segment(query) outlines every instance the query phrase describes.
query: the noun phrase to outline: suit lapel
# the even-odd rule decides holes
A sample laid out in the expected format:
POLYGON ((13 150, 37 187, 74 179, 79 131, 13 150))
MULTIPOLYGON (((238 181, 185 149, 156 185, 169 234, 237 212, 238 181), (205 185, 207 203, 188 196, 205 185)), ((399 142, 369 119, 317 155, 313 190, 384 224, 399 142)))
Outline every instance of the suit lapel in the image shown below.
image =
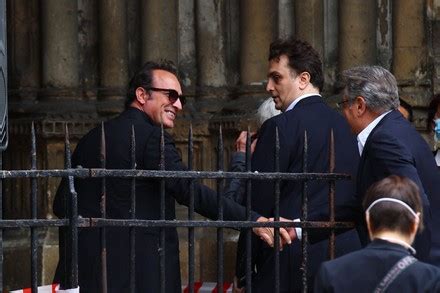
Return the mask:
POLYGON ((357 185, 358 194, 361 193, 365 192, 365 191, 368 186, 363 186, 362 181, 362 179, 364 176, 365 163, 367 158, 372 138, 374 134, 377 130, 378 129, 384 125, 390 120, 395 118, 399 113, 396 112, 396 110, 393 110, 382 118, 382 119, 373 129, 369 135, 365 143, 361 157, 359 162, 357 176, 357 185))

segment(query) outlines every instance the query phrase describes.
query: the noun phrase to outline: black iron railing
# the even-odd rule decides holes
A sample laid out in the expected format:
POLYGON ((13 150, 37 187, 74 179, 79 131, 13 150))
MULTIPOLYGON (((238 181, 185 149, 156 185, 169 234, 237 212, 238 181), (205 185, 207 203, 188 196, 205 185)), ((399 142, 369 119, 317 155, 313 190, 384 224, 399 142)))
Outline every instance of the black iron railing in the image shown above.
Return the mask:
MULTIPOLYGON (((188 140, 188 171, 165 171, 164 142, 164 134, 162 129, 160 166, 159 170, 136 170, 135 155, 136 138, 132 127, 131 150, 131 169, 122 170, 106 169, 106 151, 104 128, 102 123, 101 156, 101 168, 72 168, 69 134, 68 128, 65 129, 65 169, 39 170, 36 165, 36 142, 34 125, 32 123, 31 138, 31 170, 0 170, 0 185, 4 178, 31 178, 31 219, 5 220, 0 218, 0 241, 4 229, 29 228, 31 232, 31 289, 37 293, 37 267, 38 262, 37 253, 38 245, 35 230, 41 227, 66 227, 65 241, 69 262, 65 286, 69 288, 76 288, 78 284, 78 228, 95 227, 100 230, 101 248, 102 291, 107 293, 106 239, 105 229, 112 226, 129 227, 130 247, 130 292, 136 292, 135 266, 136 260, 135 249, 136 227, 160 227, 160 276, 161 292, 165 292, 166 275, 165 270, 165 227, 188 227, 188 269, 189 291, 194 293, 195 256, 194 249, 195 245, 194 228, 217 227, 217 272, 218 292, 223 292, 223 258, 224 254, 223 235, 223 228, 240 228, 246 235, 246 292, 251 292, 251 235, 253 227, 275 227, 274 251, 275 255, 275 277, 274 292, 280 291, 279 243, 279 227, 299 227, 303 229, 302 244, 302 279, 303 291, 307 292, 308 248, 308 229, 326 228, 331 230, 329 245, 329 258, 334 258, 335 242, 335 229, 345 229, 354 227, 353 223, 335 221, 335 181, 349 179, 350 175, 334 173, 335 163, 335 156, 333 131, 330 136, 329 167, 328 173, 308 173, 308 152, 307 133, 304 133, 303 166, 303 173, 279 173, 279 145, 278 130, 276 130, 275 172, 267 173, 251 172, 250 157, 250 136, 247 137, 246 172, 225 172, 223 164, 223 141, 221 127, 219 133, 217 162, 218 171, 193 171, 193 132, 190 126, 188 140), (67 214, 65 219, 37 219, 37 178, 63 177, 68 179, 70 197, 66 199, 67 214), (166 178, 191 178, 188 220, 165 220, 165 182, 166 178), (106 177, 131 178, 131 203, 129 219, 108 219, 106 213, 106 177), (155 178, 160 179, 160 198, 161 202, 160 219, 154 220, 136 219, 136 179, 155 178), (274 192, 275 196, 274 222, 251 222, 251 180, 269 180, 275 182, 274 192), (78 215, 78 204, 74 178, 102 178, 101 203, 101 218, 83 218, 78 215), (198 179, 217 179, 218 220, 214 221, 194 220, 194 182, 198 179), (233 178, 244 179, 246 187, 246 221, 223 221, 223 190, 224 180, 233 178), (285 180, 299 181, 302 185, 302 222, 280 222, 279 208, 280 200, 280 183, 285 180), (308 182, 313 180, 327 181, 329 185, 329 211, 330 219, 326 222, 308 221, 308 182)), ((0 278, 4 275, 0 264, 0 278)), ((0 208, 3 201, 0 196, 0 208)), ((4 260, 1 252, 0 261, 4 260)))

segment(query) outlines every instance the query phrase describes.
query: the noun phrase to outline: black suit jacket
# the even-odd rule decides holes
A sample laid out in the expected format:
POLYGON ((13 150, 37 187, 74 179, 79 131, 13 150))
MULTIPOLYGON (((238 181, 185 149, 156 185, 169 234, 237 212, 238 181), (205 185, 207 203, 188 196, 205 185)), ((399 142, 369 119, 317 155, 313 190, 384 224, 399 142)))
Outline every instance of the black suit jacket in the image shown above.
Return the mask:
MULTIPOLYGON (((418 235, 414 245, 417 251, 417 258, 440 266, 440 232, 438 228, 440 224, 440 175, 429 147, 425 141, 415 129, 398 111, 394 110, 386 115, 371 132, 365 144, 359 165, 359 169, 357 177, 358 195, 363 197, 368 187, 374 183, 392 174, 408 177, 416 183, 420 190, 424 208, 424 221, 425 229, 423 233, 418 235), (433 211, 431 220, 431 210, 433 211), (429 255, 431 245, 431 255, 429 255)), ((368 235, 363 225, 364 233, 360 233, 361 240, 367 241, 368 235)))
MULTIPOLYGON (((325 104, 320 96, 311 96, 302 100, 291 110, 269 119, 262 125, 255 151, 252 157, 252 170, 260 172, 273 172, 275 168, 275 129, 278 128, 280 145, 280 172, 299 173, 303 170, 303 157, 304 135, 307 131, 308 147, 308 172, 329 172, 329 156, 330 130, 333 129, 335 138, 336 164, 335 172, 348 174, 352 174, 353 180, 338 181, 336 185, 336 202, 343 202, 354 199, 355 192, 355 186, 354 182, 359 156, 355 137, 351 134, 348 126, 343 117, 325 104)), ((255 238, 253 242, 253 263, 257 266, 253 278, 253 292, 272 292, 274 281, 274 271, 273 250, 255 238)), ((301 287, 301 273, 300 269, 301 257, 299 240, 290 246, 286 246, 281 253, 280 261, 281 265, 281 292, 299 291, 301 287)), ((281 185, 280 208, 280 216, 291 219, 301 218, 301 207, 302 183, 297 181, 283 181, 281 185)), ((257 180, 252 182, 252 208, 259 213, 268 217, 274 217, 274 182, 257 180)), ((317 210, 328 211, 328 200, 329 186, 327 181, 308 181, 308 193, 309 211, 317 210)), ((309 278, 312 282, 308 285, 313 286, 313 278, 320 263, 327 259, 327 242, 323 242, 309 247, 309 278)), ((339 255, 361 248, 356 233, 352 230, 349 235, 340 236, 337 245, 339 255)), ((243 245, 244 236, 239 243, 243 245)))
MULTIPOLYGON (((376 239, 365 248, 338 258, 334 260, 323 263, 317 275, 314 288, 316 293, 327 292, 349 292, 368 293, 373 292, 376 287, 392 267, 402 258, 411 254, 404 247, 384 240, 376 239)), ((440 292, 440 271, 437 267, 418 261, 408 267, 403 271, 397 277, 389 286, 386 292, 410 293, 419 292, 440 292)))
MULTIPOLYGON (((130 149, 132 124, 134 126, 136 138, 136 159, 137 169, 159 170, 160 152, 160 127, 155 125, 143 112, 134 108, 130 108, 117 117, 105 123, 106 157, 106 168, 111 169, 131 169, 130 149)), ((159 292, 159 228, 136 228, 136 292, 159 292)), ((107 232, 107 267, 109 292, 126 292, 129 287, 129 229, 120 227, 108 227, 107 232)), ((79 231, 79 282, 82 292, 100 292, 100 245, 98 228, 84 228, 79 231)), ((155 179, 136 179, 136 219, 160 219, 160 181, 155 179)), ((126 219, 130 217, 130 193, 131 179, 106 178, 107 197, 106 202, 107 218, 126 219)), ((89 179, 75 179, 75 185, 78 195, 78 213, 83 217, 100 217, 101 179, 89 179)), ((101 127, 96 127, 80 140, 72 158, 72 167, 100 168, 100 153, 101 127)), ((166 292, 181 292, 178 236, 175 228, 167 228, 166 233, 166 292)), ((175 220, 175 200, 186 206, 189 202, 189 180, 175 178, 166 180, 165 208, 167 220, 175 220)), ((217 219, 217 193, 206 187, 195 182, 195 211, 212 219, 217 219)), ((186 170, 170 135, 165 132, 165 170, 186 170)), ((225 198, 224 203, 224 220, 246 220, 245 208, 225 198)), ((59 217, 65 217, 63 198, 67 195, 66 181, 63 181, 58 190, 54 204, 54 212, 59 217)), ((62 240, 60 238, 60 260, 55 279, 60 280, 63 276, 64 258, 62 240)), ((256 219, 257 215, 253 213, 251 218, 256 219)))

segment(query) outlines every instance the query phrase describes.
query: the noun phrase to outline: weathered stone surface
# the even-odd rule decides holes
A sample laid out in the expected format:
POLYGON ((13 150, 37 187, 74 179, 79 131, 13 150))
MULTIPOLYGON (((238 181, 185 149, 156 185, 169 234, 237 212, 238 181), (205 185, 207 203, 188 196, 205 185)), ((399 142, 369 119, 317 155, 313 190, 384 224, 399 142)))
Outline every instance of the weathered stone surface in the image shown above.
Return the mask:
POLYGON ((340 23, 339 28, 339 70, 341 71, 357 65, 376 64, 376 17, 377 19, 376 5, 375 1, 349 0, 341 0, 339 8, 339 19, 340 23), (358 21, 361 19, 369 19, 372 21, 358 21))

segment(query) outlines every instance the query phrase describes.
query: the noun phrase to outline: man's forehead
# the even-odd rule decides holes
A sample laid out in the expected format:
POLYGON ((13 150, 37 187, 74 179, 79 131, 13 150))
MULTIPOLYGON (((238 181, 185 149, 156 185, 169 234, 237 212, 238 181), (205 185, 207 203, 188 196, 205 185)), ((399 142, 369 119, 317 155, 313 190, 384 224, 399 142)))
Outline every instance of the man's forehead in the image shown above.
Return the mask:
POLYGON ((164 87, 174 89, 180 92, 181 88, 181 87, 179 82, 176 76, 172 73, 165 70, 157 69, 152 71, 152 82, 153 86, 158 87, 164 87))
POLYGON ((284 55, 279 56, 281 57, 276 57, 270 60, 269 61, 269 66, 268 70, 267 77, 271 77, 278 74, 279 75, 283 75, 284 71, 284 75, 287 70, 290 74, 294 74, 295 72, 289 65, 288 61, 288 57, 284 55))

